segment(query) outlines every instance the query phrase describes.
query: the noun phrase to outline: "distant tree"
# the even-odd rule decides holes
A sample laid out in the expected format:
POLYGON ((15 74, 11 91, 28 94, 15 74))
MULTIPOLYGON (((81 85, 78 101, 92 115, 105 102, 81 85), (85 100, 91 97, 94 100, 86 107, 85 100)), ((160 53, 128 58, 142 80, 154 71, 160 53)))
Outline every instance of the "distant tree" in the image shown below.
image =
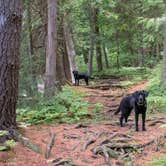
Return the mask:
POLYGON ((165 84, 166 86, 166 31, 164 34, 164 43, 163 41, 164 48, 163 59, 162 72, 161 84, 165 84))
POLYGON ((4 1, 0 1, 0 130, 5 129, 16 128, 16 105, 18 94, 18 83, 19 63, 19 55, 20 41, 21 27, 22 13, 22 9, 21 0, 6 0, 4 1))

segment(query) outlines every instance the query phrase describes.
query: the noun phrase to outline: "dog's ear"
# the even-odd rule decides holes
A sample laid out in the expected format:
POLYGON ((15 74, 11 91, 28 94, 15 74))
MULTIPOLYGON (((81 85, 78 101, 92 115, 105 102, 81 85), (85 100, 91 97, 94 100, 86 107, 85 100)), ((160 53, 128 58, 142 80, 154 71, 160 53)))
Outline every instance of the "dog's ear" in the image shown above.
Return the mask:
POLYGON ((133 97, 137 97, 139 92, 140 91, 136 91, 133 93, 132 94, 133 97))
POLYGON ((143 92, 146 98, 148 96, 149 92, 144 90, 143 91, 143 92))

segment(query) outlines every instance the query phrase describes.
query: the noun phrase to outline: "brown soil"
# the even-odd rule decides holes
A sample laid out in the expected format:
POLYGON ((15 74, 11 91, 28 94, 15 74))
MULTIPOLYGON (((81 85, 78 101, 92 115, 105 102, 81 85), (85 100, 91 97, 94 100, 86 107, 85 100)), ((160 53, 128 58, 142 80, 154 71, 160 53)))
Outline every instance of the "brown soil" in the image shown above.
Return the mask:
MULTIPOLYGON (((49 133, 53 131, 56 135, 55 138, 55 142, 50 155, 49 160, 46 160, 43 155, 38 154, 25 147, 18 142, 16 146, 12 150, 8 152, 0 152, 0 166, 47 166, 56 165, 50 162, 59 158, 72 160, 73 165, 82 166, 106 166, 105 161, 103 155, 94 155, 91 150, 98 145, 104 140, 116 132, 121 133, 126 133, 131 136, 134 141, 131 142, 137 144, 142 144, 156 138, 162 134, 166 134, 165 129, 160 127, 162 124, 157 124, 153 126, 148 126, 154 119, 147 117, 147 123, 146 121, 147 129, 146 133, 142 131, 136 132, 135 131, 133 114, 130 118, 130 121, 122 129, 118 123, 118 116, 112 116, 113 112, 117 107, 121 98, 126 94, 130 93, 136 90, 143 89, 146 85, 148 81, 143 81, 126 89, 115 86, 106 90, 92 89, 94 87, 83 87, 85 86, 73 87, 78 90, 78 91, 85 91, 87 95, 84 100, 88 100, 92 108, 97 102, 103 103, 104 107, 100 110, 100 114, 102 114, 103 118, 95 122, 87 123, 80 123, 86 126, 85 127, 78 124, 57 124, 43 125, 31 126, 21 129, 22 134, 30 139, 35 143, 42 147, 44 153, 47 144, 50 137, 49 133), (84 151, 84 145, 88 138, 93 138, 97 133, 102 133, 96 141, 88 146, 84 151)), ((166 143, 164 138, 164 142, 162 143, 162 147, 157 148, 156 144, 145 147, 143 151, 138 151, 131 154, 132 161, 131 165, 136 166, 150 166, 149 160, 154 156, 163 155, 166 153, 166 143)), ((116 166, 123 164, 110 157, 111 165, 116 166)), ((157 114, 156 119, 161 117, 166 119, 163 115, 157 114)), ((99 83, 99 85, 109 83, 104 81, 99 83)))

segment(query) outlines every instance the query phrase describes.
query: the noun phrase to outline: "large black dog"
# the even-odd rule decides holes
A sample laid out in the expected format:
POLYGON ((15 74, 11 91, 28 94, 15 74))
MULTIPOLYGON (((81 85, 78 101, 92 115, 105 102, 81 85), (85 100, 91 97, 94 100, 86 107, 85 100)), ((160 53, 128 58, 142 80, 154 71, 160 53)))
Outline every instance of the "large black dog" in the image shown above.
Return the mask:
POLYGON ((139 91, 137 91, 133 93, 132 94, 125 97, 121 100, 120 105, 115 114, 119 114, 117 113, 121 112, 120 123, 121 127, 123 127, 123 120, 124 118, 126 123, 128 119, 128 117, 133 109, 134 109, 135 113, 135 123, 136 131, 138 131, 138 122, 139 114, 142 114, 142 130, 144 131, 146 130, 145 125, 146 112, 147 106, 146 97, 148 96, 148 92, 143 90, 139 91))
POLYGON ((73 73, 75 81, 75 86, 79 86, 79 81, 80 79, 84 79, 87 86, 89 83, 89 76, 87 74, 83 73, 79 73, 78 71, 74 70, 73 73))

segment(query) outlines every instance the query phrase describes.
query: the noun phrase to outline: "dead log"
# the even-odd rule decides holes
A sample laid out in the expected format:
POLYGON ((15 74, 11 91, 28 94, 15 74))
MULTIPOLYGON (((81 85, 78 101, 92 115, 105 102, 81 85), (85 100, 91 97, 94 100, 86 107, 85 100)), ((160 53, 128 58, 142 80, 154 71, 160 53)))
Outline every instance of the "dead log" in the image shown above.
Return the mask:
POLYGON ((49 158, 51 150, 54 144, 55 134, 56 133, 50 133, 50 139, 46 148, 45 157, 47 160, 49 158))

